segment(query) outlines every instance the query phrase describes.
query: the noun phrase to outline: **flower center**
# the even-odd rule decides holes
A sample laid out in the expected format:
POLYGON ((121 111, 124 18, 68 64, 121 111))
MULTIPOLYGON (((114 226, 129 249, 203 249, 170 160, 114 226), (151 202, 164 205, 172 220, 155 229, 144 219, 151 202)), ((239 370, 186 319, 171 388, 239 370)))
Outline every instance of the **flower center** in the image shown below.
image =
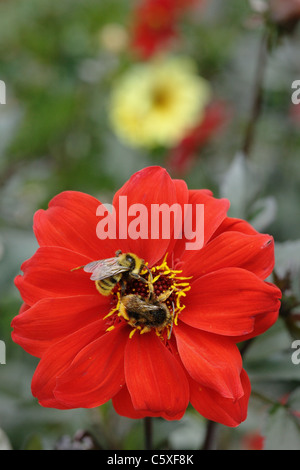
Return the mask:
POLYGON ((140 273, 142 280, 129 277, 124 287, 118 284, 113 291, 111 296, 112 308, 108 315, 104 317, 108 323, 107 331, 113 330, 119 322, 124 321, 131 327, 130 339, 137 330, 142 334, 150 332, 154 330, 159 337, 165 341, 171 338, 173 324, 177 325, 178 317, 185 306, 182 301, 186 294, 190 289, 189 278, 181 276, 182 271, 169 268, 166 261, 167 254, 161 265, 155 266, 150 269, 146 267, 140 273))
POLYGON ((158 86, 158 84, 152 91, 151 100, 153 108, 158 111, 162 111, 167 110, 170 105, 172 101, 172 96, 170 92, 167 88, 166 86, 162 86, 162 85, 158 86))

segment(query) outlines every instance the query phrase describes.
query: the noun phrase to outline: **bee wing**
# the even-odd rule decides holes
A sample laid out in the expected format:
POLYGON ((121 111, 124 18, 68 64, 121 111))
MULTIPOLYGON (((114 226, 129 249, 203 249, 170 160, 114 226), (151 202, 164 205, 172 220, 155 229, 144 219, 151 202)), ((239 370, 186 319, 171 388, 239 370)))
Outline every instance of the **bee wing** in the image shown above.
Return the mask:
POLYGON ((83 268, 86 273, 92 273, 91 280, 101 280, 105 279, 114 275, 128 270, 128 268, 120 265, 118 262, 118 257, 113 257, 115 258, 111 258, 95 261, 88 264, 83 268))

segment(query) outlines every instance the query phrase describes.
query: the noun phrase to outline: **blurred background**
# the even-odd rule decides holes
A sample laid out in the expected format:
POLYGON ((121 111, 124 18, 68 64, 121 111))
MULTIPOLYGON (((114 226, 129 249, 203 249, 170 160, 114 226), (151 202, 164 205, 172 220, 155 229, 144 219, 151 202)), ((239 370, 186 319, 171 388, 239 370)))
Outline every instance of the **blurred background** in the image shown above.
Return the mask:
MULTIPOLYGON (((292 103, 292 83, 300 77, 300 2, 296 0, 227 0, 139 0, 59 0, 1 0, 0 5, 0 79, 5 83, 0 100, 0 337, 5 345, 5 357, 0 366, 0 449, 59 449, 70 448, 143 449, 142 423, 117 416, 109 403, 96 410, 59 411, 41 408, 30 394, 30 383, 37 361, 11 341, 11 320, 19 311, 21 300, 13 282, 22 262, 36 251, 36 242, 31 228, 34 211, 46 207, 52 197, 64 190, 84 191, 109 204, 114 193, 134 172, 148 165, 166 166, 172 177, 184 178, 191 189, 209 188, 218 197, 228 197, 232 203, 229 215, 247 219, 260 231, 272 234, 276 242, 276 266, 273 281, 281 287, 284 295, 281 315, 277 324, 248 348, 244 360, 253 388, 247 421, 235 430, 217 426, 217 447, 223 449, 300 449, 300 365, 292 362, 292 342, 299 339, 300 295, 300 106, 292 103)), ((207 423, 193 409, 189 409, 181 422, 154 421, 154 443, 156 448, 185 449, 200 449, 205 439, 207 423)))

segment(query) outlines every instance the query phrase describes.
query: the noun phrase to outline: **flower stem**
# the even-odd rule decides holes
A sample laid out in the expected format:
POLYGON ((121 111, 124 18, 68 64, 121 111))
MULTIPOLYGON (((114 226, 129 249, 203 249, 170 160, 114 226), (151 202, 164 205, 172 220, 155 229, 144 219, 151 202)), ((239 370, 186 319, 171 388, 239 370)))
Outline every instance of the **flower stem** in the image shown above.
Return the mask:
POLYGON ((153 427, 152 418, 150 417, 146 417, 145 419, 144 417, 144 421, 145 441, 145 450, 152 450, 153 448, 153 427))
POLYGON ((254 137, 256 125, 261 113, 262 108, 263 90, 263 84, 267 62, 269 47, 270 39, 269 32, 267 29, 263 34, 260 43, 256 71, 252 104, 252 107, 250 113, 250 117, 246 129, 242 146, 242 151, 246 157, 249 157, 252 147, 254 143, 254 137))
POLYGON ((207 423, 207 427, 205 440, 201 450, 207 450, 205 451, 211 450, 215 450, 216 448, 216 437, 218 424, 217 423, 212 421, 208 421, 207 423))

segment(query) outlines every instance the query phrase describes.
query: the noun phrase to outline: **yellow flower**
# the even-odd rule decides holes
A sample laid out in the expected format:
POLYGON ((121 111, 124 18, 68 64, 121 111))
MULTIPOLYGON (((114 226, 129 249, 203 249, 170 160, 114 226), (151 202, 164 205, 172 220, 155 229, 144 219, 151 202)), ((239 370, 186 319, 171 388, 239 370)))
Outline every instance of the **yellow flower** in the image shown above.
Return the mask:
POLYGON ((204 113, 204 109, 211 97, 211 91, 208 82, 197 74, 196 65, 188 58, 170 58, 135 65, 117 81, 113 89, 110 104, 110 117, 113 128, 120 139, 133 146, 153 147, 158 146, 174 146, 194 124, 199 121, 204 113))

